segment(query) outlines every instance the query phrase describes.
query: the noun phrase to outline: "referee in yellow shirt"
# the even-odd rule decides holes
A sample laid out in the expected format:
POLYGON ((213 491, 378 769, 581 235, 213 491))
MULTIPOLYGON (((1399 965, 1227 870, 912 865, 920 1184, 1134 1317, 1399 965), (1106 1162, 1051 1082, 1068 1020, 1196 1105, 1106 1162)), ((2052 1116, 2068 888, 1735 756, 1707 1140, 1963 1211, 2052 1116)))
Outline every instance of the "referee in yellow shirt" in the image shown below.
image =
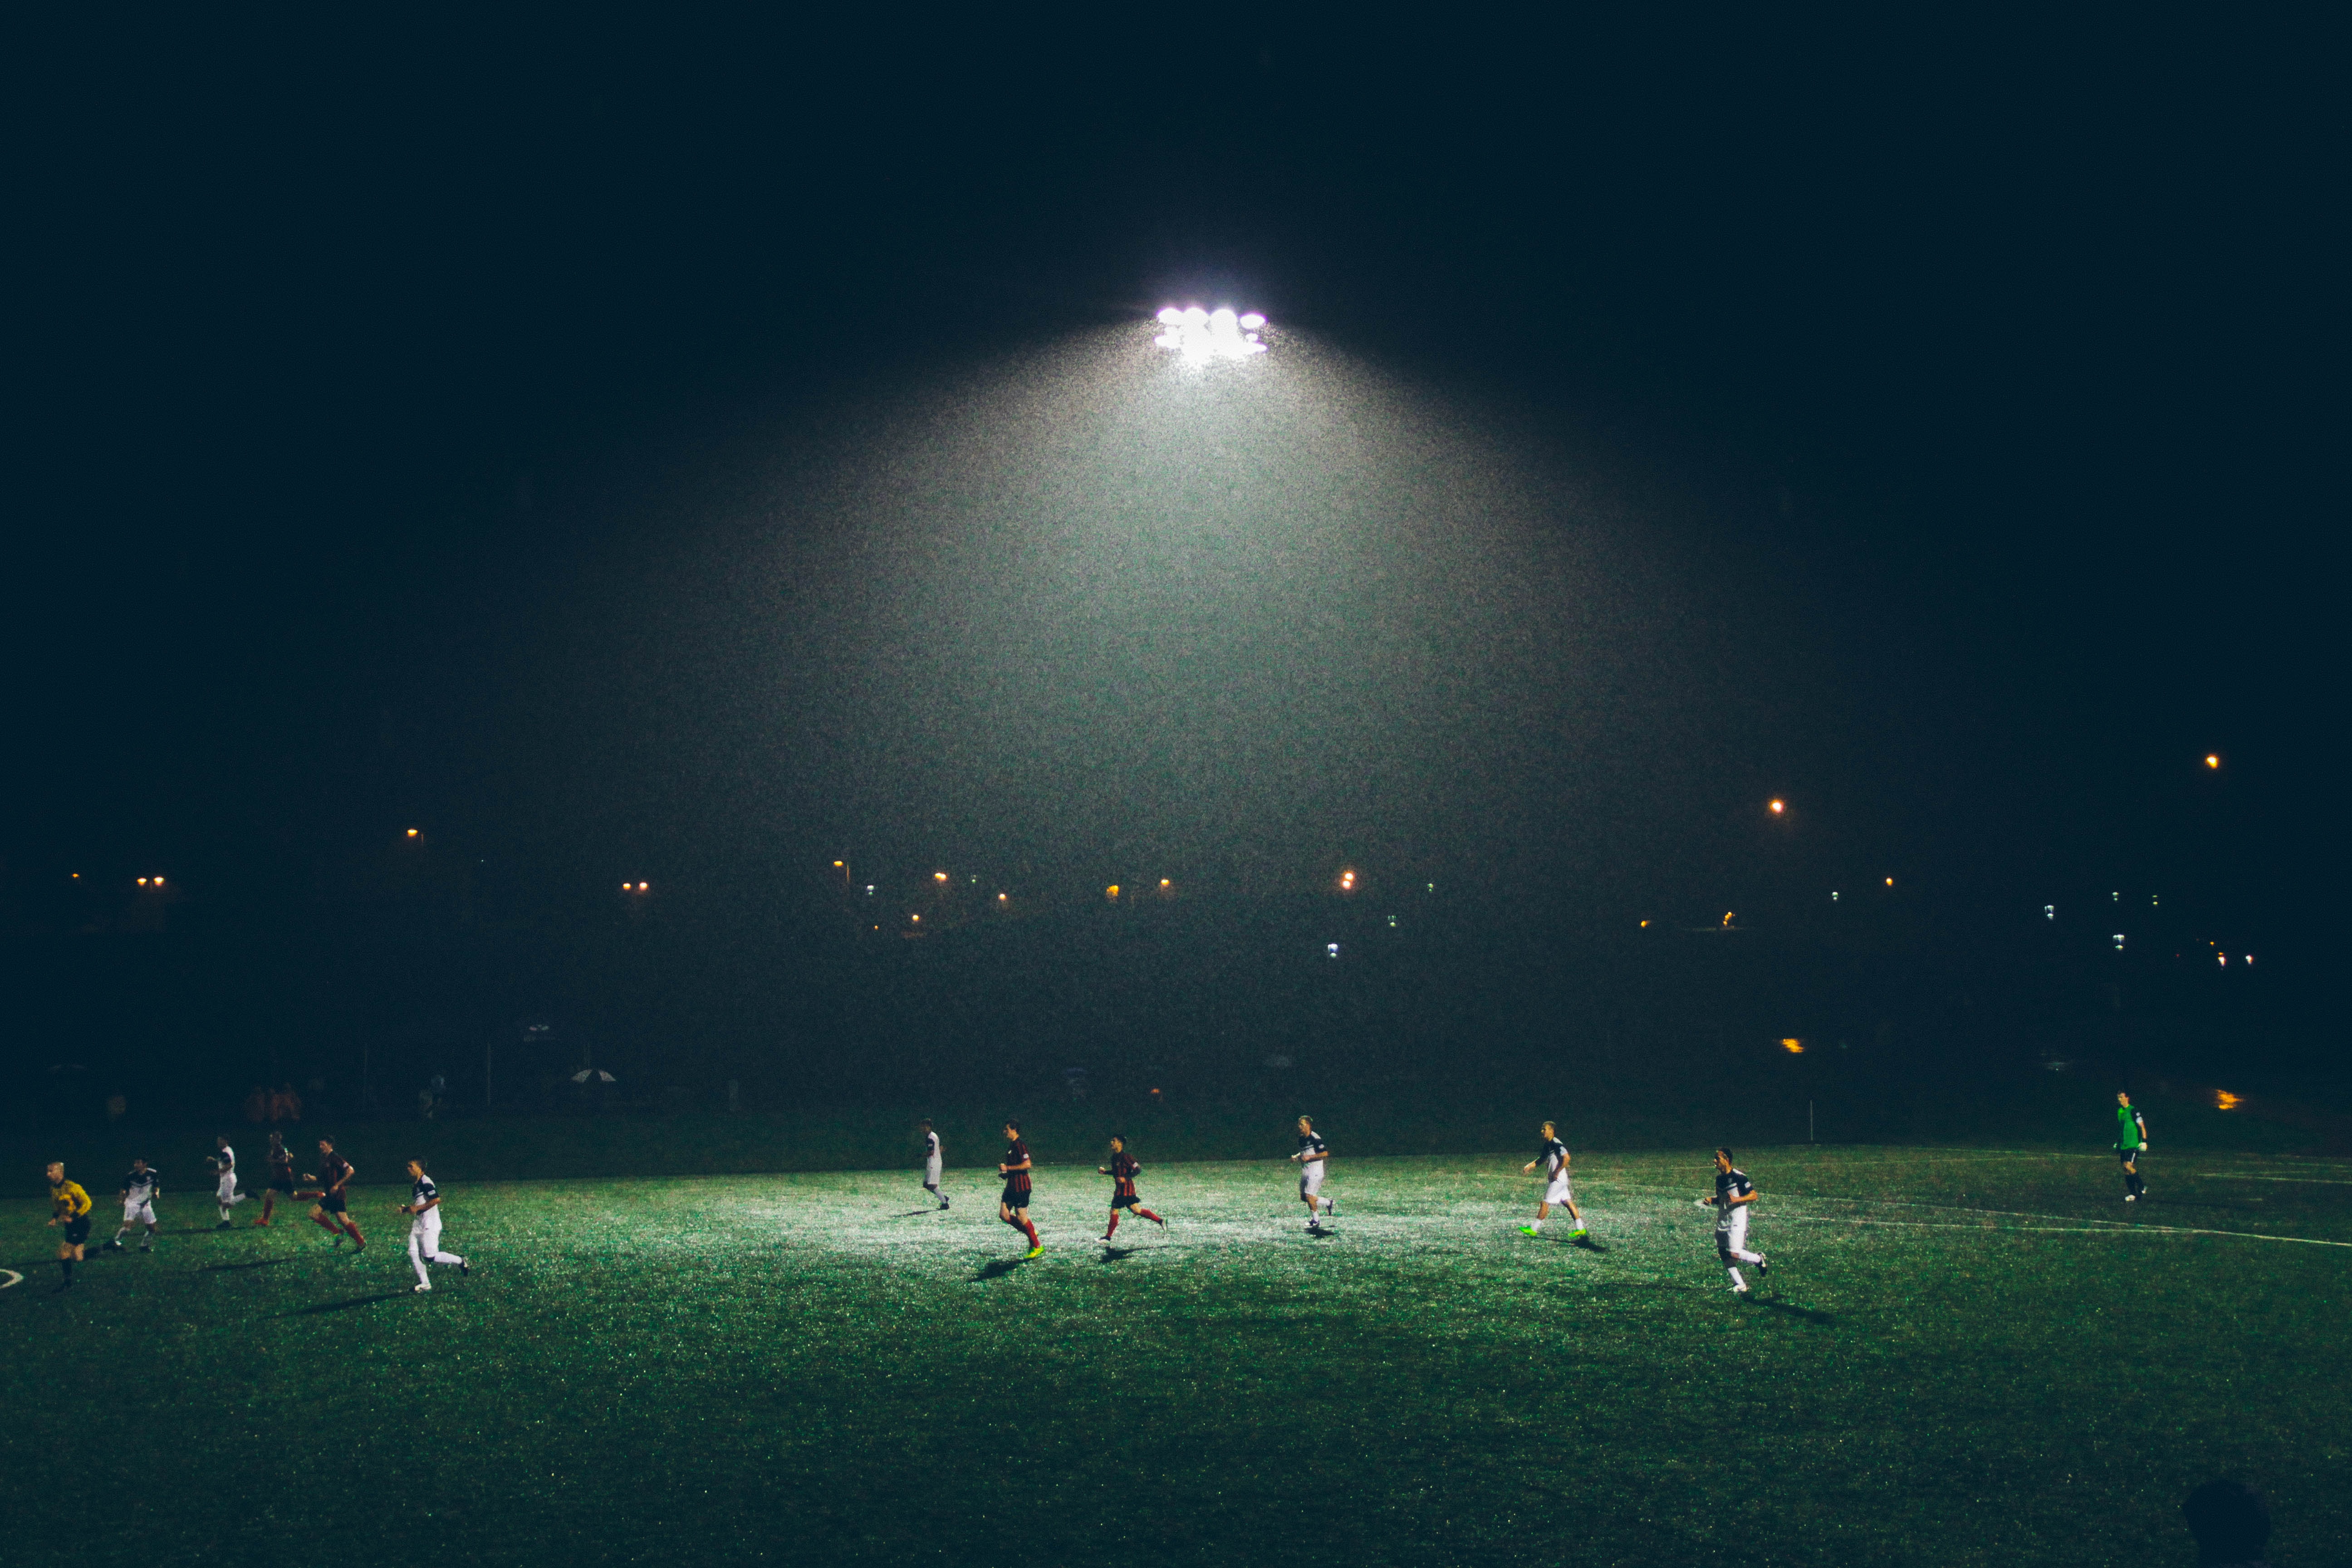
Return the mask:
POLYGON ((58 1256, 64 1279, 58 1290, 71 1287, 75 1263, 83 1259, 83 1249, 90 1230, 91 1198, 80 1185, 65 1178, 63 1163, 51 1162, 47 1168, 53 1207, 52 1227, 62 1224, 65 1227, 58 1256))

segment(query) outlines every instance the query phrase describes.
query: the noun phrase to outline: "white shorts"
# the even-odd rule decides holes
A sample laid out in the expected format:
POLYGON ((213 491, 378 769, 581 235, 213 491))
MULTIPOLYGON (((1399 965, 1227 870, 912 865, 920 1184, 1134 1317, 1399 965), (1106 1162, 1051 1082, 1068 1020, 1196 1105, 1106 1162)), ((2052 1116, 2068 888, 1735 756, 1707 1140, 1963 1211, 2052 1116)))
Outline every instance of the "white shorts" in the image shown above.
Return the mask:
POLYGON ((1746 1250, 1746 1239, 1749 1215, 1748 1205, 1744 1205, 1726 1211, 1717 1222, 1717 1237, 1719 1250, 1735 1252, 1746 1250))
POLYGON ((928 1188, 937 1188, 940 1184, 943 1168, 942 1161, 934 1159, 927 1162, 924 1173, 924 1185, 928 1188))
POLYGON ((442 1227, 441 1217, 437 1206, 412 1217, 411 1237, 419 1239, 424 1249, 428 1252, 437 1252, 442 1227))
POLYGON ((1542 1202, 1547 1205, 1563 1206, 1572 1203, 1571 1184, 1565 1175, 1553 1177, 1548 1184, 1542 1202))
POLYGON ((126 1202, 123 1210, 123 1222, 125 1226, 135 1225, 156 1226, 158 1222, 151 1200, 143 1199, 136 1202, 126 1202))
POLYGON ((229 1203, 236 1194, 237 1178, 235 1171, 231 1170, 219 1175, 216 1188, 218 1200, 224 1204, 229 1203))
POLYGON ((1303 1164, 1299 1183, 1299 1190, 1303 1197, 1311 1197, 1318 1194, 1324 1179, 1326 1167, 1324 1162, 1318 1161, 1303 1164))

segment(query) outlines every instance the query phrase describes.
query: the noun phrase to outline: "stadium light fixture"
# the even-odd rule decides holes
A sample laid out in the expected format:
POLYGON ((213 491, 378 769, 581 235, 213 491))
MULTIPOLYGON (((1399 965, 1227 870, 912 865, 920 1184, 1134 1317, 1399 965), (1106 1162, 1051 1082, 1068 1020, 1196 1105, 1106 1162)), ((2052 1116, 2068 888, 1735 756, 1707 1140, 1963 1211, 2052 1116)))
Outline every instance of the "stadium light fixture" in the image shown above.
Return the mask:
POLYGON ((1244 360, 1267 351, 1259 334, 1265 323, 1265 316, 1254 311, 1240 316, 1228 307, 1209 311, 1196 305, 1181 309, 1171 305, 1158 312, 1157 320, 1163 330, 1154 340, 1155 345, 1175 352, 1185 363, 1198 365, 1219 360, 1244 360))
POLYGON ((420 837, 420 830, 415 827, 411 827, 405 830, 405 837, 412 840, 420 837))
POLYGON ((1769 801, 1768 809, 1777 816, 1785 813, 1785 801, 1776 798, 1769 801))
POLYGON ((1805 1048, 1801 1039, 1794 1037, 1782 1037, 1780 1042, 1780 1046, 1790 1054, 1802 1054, 1805 1048))
POLYGON ((2210 770, 2218 770, 2220 763, 2218 754, 2209 754, 2204 758, 2205 765, 2210 770))

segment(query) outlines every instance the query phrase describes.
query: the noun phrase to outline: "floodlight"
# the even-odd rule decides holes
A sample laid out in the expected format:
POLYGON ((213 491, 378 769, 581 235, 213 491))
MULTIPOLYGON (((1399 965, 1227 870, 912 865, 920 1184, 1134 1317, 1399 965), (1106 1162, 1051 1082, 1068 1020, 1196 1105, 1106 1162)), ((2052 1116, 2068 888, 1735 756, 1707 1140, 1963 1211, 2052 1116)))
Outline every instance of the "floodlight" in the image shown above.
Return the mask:
POLYGON ((1228 306, 1212 310, 1195 305, 1180 309, 1170 305, 1158 312, 1156 319, 1165 330, 1154 338, 1155 345, 1177 352, 1188 364, 1201 364, 1213 359, 1243 359, 1266 351, 1266 345, 1257 340, 1256 329, 1265 325, 1265 318, 1255 311, 1240 317, 1228 306))

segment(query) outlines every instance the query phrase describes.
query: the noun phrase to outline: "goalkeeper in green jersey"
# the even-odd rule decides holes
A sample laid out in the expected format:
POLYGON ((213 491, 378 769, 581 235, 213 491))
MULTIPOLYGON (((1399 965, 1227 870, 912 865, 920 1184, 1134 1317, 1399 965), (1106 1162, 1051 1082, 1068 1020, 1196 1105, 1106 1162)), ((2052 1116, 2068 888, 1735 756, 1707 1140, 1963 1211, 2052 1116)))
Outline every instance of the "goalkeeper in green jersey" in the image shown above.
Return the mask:
POLYGON ((2126 1187, 2125 1202, 2132 1204, 2146 1194, 2145 1184, 2137 1168, 2137 1157, 2147 1149, 2147 1128, 2143 1116, 2133 1105, 2128 1092, 2117 1092, 2118 1132, 2116 1147, 2121 1160, 2126 1187))

